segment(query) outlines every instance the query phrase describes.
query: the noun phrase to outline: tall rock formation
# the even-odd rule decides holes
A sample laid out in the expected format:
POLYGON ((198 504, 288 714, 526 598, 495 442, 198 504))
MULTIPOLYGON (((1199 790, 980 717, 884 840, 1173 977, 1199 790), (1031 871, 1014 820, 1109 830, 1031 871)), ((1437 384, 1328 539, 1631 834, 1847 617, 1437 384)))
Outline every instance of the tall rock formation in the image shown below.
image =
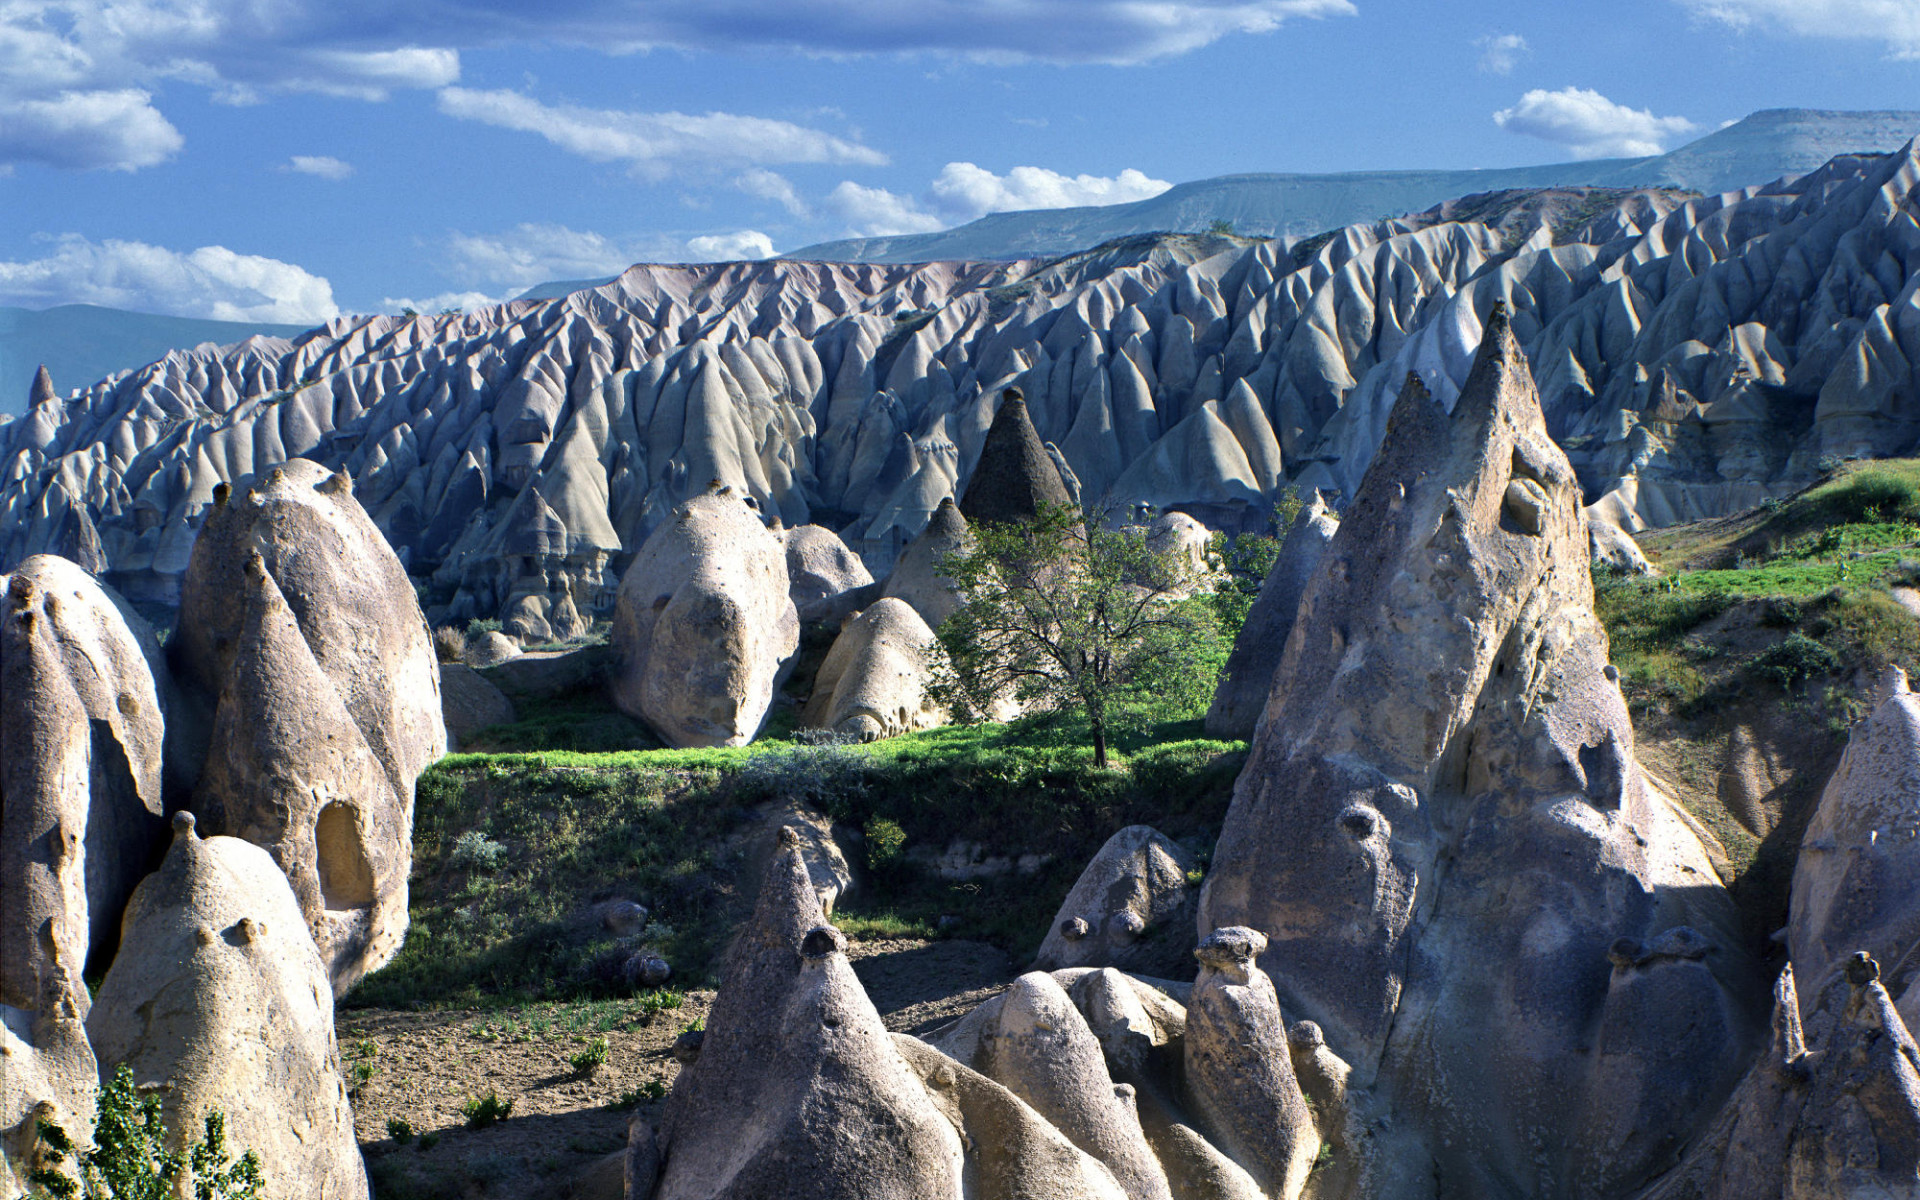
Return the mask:
POLYGON ((845 958, 845 938, 827 924, 796 842, 789 834, 771 863, 753 916, 735 943, 695 1061, 677 1079, 660 1132, 664 1161, 654 1200, 837 1200, 848 1197, 946 1199, 960 1195, 964 1153, 959 1133, 933 1104, 920 1080, 902 1058, 845 958))
POLYGON ((721 486, 684 503, 648 540, 621 582, 611 636, 620 663, 613 687, 614 703, 675 747, 741 745, 759 734, 777 687, 798 647, 799 622, 788 579, 786 546, 765 527, 754 500, 721 486))
POLYGON ((944 723, 947 715, 928 694, 936 645, 934 632, 905 600, 883 597, 845 623, 815 677, 814 692, 800 714, 802 727, 832 731, 860 741, 878 740, 944 723))
POLYGON ((164 1085, 165 1117, 177 1143, 200 1135, 207 1112, 223 1112, 230 1144, 258 1153, 270 1200, 365 1200, 369 1192, 339 1060, 327 971, 284 874, 267 852, 236 838, 197 836, 191 813, 175 814, 173 844, 159 870, 140 885, 127 909, 123 949, 105 976, 86 1028, 103 1064, 128 1065, 141 1085, 164 1085))
POLYGON ((988 429, 974 473, 959 503, 960 514, 971 523, 1013 524, 1030 521, 1044 509, 1069 506, 1072 501, 1059 469, 1033 426, 1022 391, 1008 387, 988 429))
POLYGON ((1352 1072, 1356 1100, 1392 1117, 1371 1146, 1376 1172, 1366 1194, 1397 1197, 1614 1195, 1652 1177, 1735 1082, 1757 1024, 1738 998, 1754 992, 1732 905, 1693 833, 1638 768, 1628 718, 1593 610, 1581 492, 1566 458, 1551 439, 1507 311, 1497 307, 1451 416, 1413 379, 1401 392, 1382 444, 1300 606, 1202 894, 1200 929, 1248 925, 1270 939, 1261 961, 1289 1014, 1314 1020, 1352 1072))
POLYGON ((273 470, 218 501, 193 549, 169 654, 191 705, 170 733, 170 754, 209 833, 243 837, 269 850, 290 880, 338 994, 396 954, 406 928, 414 786, 419 773, 447 750, 437 660, 411 584, 396 557, 352 494, 350 481, 303 459, 273 470))

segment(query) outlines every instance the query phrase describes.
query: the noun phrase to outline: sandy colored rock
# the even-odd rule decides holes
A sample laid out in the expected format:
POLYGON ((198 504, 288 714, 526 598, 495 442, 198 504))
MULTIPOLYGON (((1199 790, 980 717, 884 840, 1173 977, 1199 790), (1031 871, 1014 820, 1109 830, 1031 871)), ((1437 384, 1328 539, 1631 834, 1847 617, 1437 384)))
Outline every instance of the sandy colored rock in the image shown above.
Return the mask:
POLYGON ((1448 1196, 1581 1196, 1591 1164, 1603 1162, 1615 1193, 1649 1181, 1669 1157, 1638 1131, 1660 1128, 1683 1142, 1715 1111, 1757 1023, 1738 1000, 1756 990, 1734 908, 1698 838, 1641 776, 1625 704, 1607 668, 1607 640, 1593 613, 1586 526, 1574 473, 1547 433, 1526 364, 1502 309, 1494 307, 1472 371, 1450 415, 1409 379, 1382 443, 1303 599, 1202 890, 1200 928, 1250 926, 1270 939, 1260 962, 1288 1015, 1317 1022, 1371 1108, 1394 1116, 1376 1135, 1370 1196, 1448 1196), (1677 986, 1615 988, 1608 949, 1624 938, 1641 953, 1671 938, 1705 950, 1655 971, 1677 986), (1605 1079, 1617 1096, 1612 1109, 1566 1102, 1605 1079), (1603 1031, 1629 1027, 1634 1038, 1617 1056, 1594 1055, 1603 1031), (1539 490, 1525 504, 1511 498, 1516 479, 1539 490), (1731 1013, 1732 1024, 1698 1024, 1703 1013, 1731 1013), (1694 1099, 1684 1112, 1669 1104, 1676 1088, 1694 1099))
POLYGON ((397 953, 408 924, 408 879, 411 863, 411 780, 404 800, 397 794, 368 741, 302 635, 300 625, 259 555, 253 555, 244 579, 245 617, 228 648, 229 673, 215 712, 212 745, 194 799, 195 812, 208 826, 265 848, 285 872, 338 996, 397 953))
POLYGON ((1008 387, 988 429, 976 467, 959 504, 959 513, 970 523, 1018 523, 1032 521, 1043 509, 1069 506, 1072 501, 1051 456, 1034 427, 1021 389, 1008 387))
POLYGON ((933 1103, 961 1133, 967 1150, 968 1176, 981 1200, 1014 1200, 1027 1197, 1066 1200, 1123 1200, 1128 1195, 1105 1166, 1074 1144, 1011 1091, 910 1036, 894 1034, 895 1047, 918 1076, 933 1103))
POLYGON ((1886 988, 1898 998, 1920 975, 1920 963, 1911 952, 1920 942, 1920 696, 1908 690, 1904 674, 1895 677, 1870 717, 1854 725, 1847 748, 1829 780, 1803 838, 1794 874, 1788 944, 1797 980, 1808 995, 1818 997, 1835 971, 1856 951, 1865 951, 1887 966, 1886 988))
POLYGON ((872 584, 874 580, 863 562, 832 530, 816 525, 802 525, 782 531, 779 535, 784 543, 790 596, 805 621, 807 613, 840 594, 872 584))
POLYGON ((139 1084, 166 1084, 165 1107, 170 1130, 198 1134, 208 1111, 224 1112, 229 1146, 258 1153, 269 1196, 277 1200, 365 1200, 369 1193, 339 1062, 328 975, 284 874, 262 849, 235 838, 197 836, 190 814, 174 817, 174 842, 159 870, 141 884, 127 910, 123 946, 102 984, 86 1027, 103 1066, 126 1064, 139 1084))
POLYGON ((937 648, 934 633, 906 600, 883 597, 844 625, 816 675, 814 691, 801 713, 801 727, 831 730, 865 743, 945 723, 946 714, 926 693, 937 648))
POLYGON ((1736 727, 1729 736, 1725 760, 1717 782, 1717 796, 1722 806, 1749 832, 1760 838, 1766 837, 1771 825, 1766 800, 1779 784, 1767 755, 1761 750, 1752 727, 1743 724, 1736 727))
MULTIPOLYGON (((257 555, 293 614, 317 665, 344 705, 410 817, 414 783, 419 773, 446 753, 437 659, 411 581, 386 539, 355 498, 351 480, 306 460, 293 460, 253 478, 237 480, 228 499, 208 512, 183 579, 179 615, 167 649, 176 676, 208 713, 228 683, 240 630, 247 619, 250 591, 245 581, 252 556, 257 555)), ((209 719, 187 727, 181 750, 204 759, 209 719)))
POLYGON ((982 1042, 976 1059, 983 1073, 1023 1100, 1078 1147, 1107 1166, 1132 1200, 1171 1200, 1167 1178, 1145 1140, 1131 1085, 1116 1085, 1108 1071, 1099 1043, 1064 989, 1048 973, 1037 971, 1021 976, 1002 996, 990 1030, 982 1042))
POLYGON ((472 668, 461 664, 441 664, 440 675, 443 714, 451 748, 455 748, 477 731, 495 725, 510 723, 517 719, 513 706, 501 690, 472 668))
POLYGON ((1255 930, 1240 927, 1214 930, 1194 952, 1202 965, 1187 1008, 1184 1048, 1186 1098, 1211 1140, 1254 1177, 1266 1194, 1279 1200, 1294 1200, 1300 1195, 1319 1151, 1320 1137, 1293 1069, 1286 1027, 1272 982, 1258 966, 1256 959, 1267 940, 1255 930))
POLYGON ((764 878, 775 858, 790 844, 797 847, 823 913, 830 917, 839 899, 855 889, 855 875, 837 839, 831 818, 790 797, 767 802, 752 811, 755 824, 732 845, 744 856, 743 879, 764 878))
POLYGON ((952 583, 940 570, 943 561, 951 556, 968 552, 972 544, 965 519, 952 498, 941 501, 922 533, 910 543, 885 583, 885 597, 902 599, 914 607, 930 628, 936 629, 960 604, 952 583))
POLYGON ((1154 553, 1173 557, 1195 590, 1211 585, 1213 569, 1213 533, 1203 523, 1187 513, 1175 511, 1158 515, 1146 527, 1147 544, 1154 553))
POLYGON ((115 596, 72 562, 38 555, 0 584, 0 850, 0 1004, 36 1012, 56 976, 63 976, 84 1017, 86 991, 78 984, 85 968, 102 969, 117 940, 119 912, 155 859, 164 835, 162 788, 163 713, 149 655, 158 656, 150 632, 115 596))
POLYGON ((1075 967, 1110 967, 1152 976, 1173 977, 1185 974, 1191 962, 1198 885, 1188 883, 1188 874, 1199 866, 1190 854, 1149 826, 1135 825, 1116 832, 1088 864, 1056 914, 1036 958, 1035 966, 1044 971, 1075 967))
POLYGON ((467 666, 478 669, 496 666, 520 655, 524 652, 514 639, 497 630, 489 630, 471 641, 465 657, 467 666))
POLYGON ((1591 556, 1594 566, 1645 575, 1656 574, 1655 569, 1631 535, 1600 510, 1589 508, 1586 512, 1591 556))
POLYGON ((842 935, 827 925, 796 844, 789 844, 771 863, 753 916, 734 944, 697 1058, 677 1078, 659 1133, 665 1158, 654 1200, 744 1200, 751 1197, 832 1200, 848 1197, 949 1199, 959 1193, 964 1160, 960 1137, 898 1051, 847 962, 842 935))
POLYGON ((613 644, 621 662, 612 687, 616 705, 652 728, 668 744, 678 747, 742 745, 756 736, 764 722, 777 684, 798 647, 798 616, 788 590, 785 548, 743 499, 724 489, 689 500, 650 536, 621 581, 614 618, 613 644))
POLYGON ((1338 520, 1317 490, 1311 490, 1287 531, 1279 553, 1259 591, 1231 651, 1205 719, 1205 727, 1211 738, 1250 739, 1268 704, 1270 689, 1303 595, 1338 527, 1338 520))

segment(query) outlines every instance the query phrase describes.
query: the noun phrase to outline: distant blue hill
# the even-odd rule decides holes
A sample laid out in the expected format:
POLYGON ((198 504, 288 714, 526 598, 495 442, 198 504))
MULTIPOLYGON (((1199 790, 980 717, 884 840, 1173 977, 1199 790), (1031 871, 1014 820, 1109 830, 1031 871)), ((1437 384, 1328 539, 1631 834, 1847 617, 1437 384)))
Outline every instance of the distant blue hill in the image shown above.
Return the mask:
POLYGON ((114 373, 140 367, 165 356, 170 350, 190 348, 208 342, 224 346, 257 334, 292 337, 310 328, 302 325, 226 322, 140 313, 88 305, 68 305, 42 310, 0 306, 0 413, 23 413, 36 367, 45 363, 60 396, 88 386, 114 373))
POLYGON ((1783 109, 1762 111, 1665 154, 1649 158, 1601 160, 1488 170, 1383 171, 1328 174, 1250 174, 1223 176, 1181 184, 1152 199, 1121 205, 996 213, 944 232, 833 241, 796 250, 783 257, 802 260, 900 262, 1056 257, 1129 235, 1158 231, 1200 232, 1216 221, 1229 221, 1241 235, 1300 238, 1351 224, 1418 212, 1461 195, 1509 189, 1566 186, 1642 187, 1670 186, 1713 194, 1806 173, 1840 154, 1890 152, 1920 134, 1920 111, 1853 112, 1783 109))

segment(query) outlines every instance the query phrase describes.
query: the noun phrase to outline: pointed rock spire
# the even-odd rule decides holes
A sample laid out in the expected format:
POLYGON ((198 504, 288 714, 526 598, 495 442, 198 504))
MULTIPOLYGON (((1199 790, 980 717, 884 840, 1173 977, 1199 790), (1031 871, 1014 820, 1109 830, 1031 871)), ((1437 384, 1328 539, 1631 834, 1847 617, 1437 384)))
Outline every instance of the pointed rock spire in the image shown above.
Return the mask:
POLYGON ((1018 387, 1009 387, 986 435, 981 454, 961 500, 959 511, 969 522, 1014 523, 1030 521, 1044 508, 1070 506, 1071 498, 1059 472, 1030 419, 1023 394, 1018 387))
POLYGON ((29 395, 29 408, 57 401, 58 397, 48 369, 44 363, 39 365, 31 385, 29 395))

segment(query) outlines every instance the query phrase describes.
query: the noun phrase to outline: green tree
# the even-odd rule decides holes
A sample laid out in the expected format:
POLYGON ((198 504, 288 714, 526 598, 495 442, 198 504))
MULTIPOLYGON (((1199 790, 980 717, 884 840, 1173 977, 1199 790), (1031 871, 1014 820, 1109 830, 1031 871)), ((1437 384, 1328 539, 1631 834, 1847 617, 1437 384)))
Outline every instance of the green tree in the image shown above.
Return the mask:
POLYGON ((1113 531, 1072 507, 1044 509, 1033 522, 977 526, 972 550, 947 557, 941 569, 954 583, 962 603, 937 631, 944 660, 936 674, 933 692, 962 721, 981 721, 1008 697, 1030 714, 1077 712, 1086 720, 1097 767, 1106 767, 1110 735, 1167 711, 1191 712, 1204 705, 1220 656, 1219 621, 1211 603, 1192 595, 1196 570, 1181 551, 1153 547, 1139 527, 1113 531))
POLYGON ((191 1179, 195 1200, 262 1200, 265 1188, 257 1155, 249 1150, 235 1163, 226 1145, 223 1114, 215 1112, 205 1118, 205 1139, 189 1145, 184 1154, 170 1150, 159 1094, 137 1092, 130 1069, 123 1063, 101 1089, 97 1100, 93 1149, 77 1153, 73 1140, 60 1126, 42 1120, 38 1127, 41 1165, 30 1172, 29 1181, 39 1195, 68 1200, 174 1200, 176 1180, 191 1179), (70 1157, 74 1158, 78 1178, 61 1168, 70 1157))

